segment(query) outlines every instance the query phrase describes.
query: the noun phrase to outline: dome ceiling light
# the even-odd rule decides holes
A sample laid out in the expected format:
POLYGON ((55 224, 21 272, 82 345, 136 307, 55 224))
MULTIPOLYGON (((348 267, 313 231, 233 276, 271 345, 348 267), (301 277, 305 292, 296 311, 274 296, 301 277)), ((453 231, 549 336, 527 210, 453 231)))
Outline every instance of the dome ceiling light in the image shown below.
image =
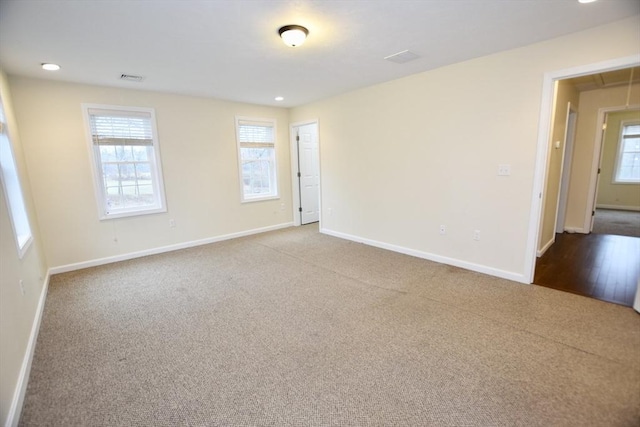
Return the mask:
POLYGON ((283 41, 286 45, 291 47, 295 47, 299 46, 303 44, 309 32, 307 28, 297 25, 288 25, 280 28, 278 32, 283 41))

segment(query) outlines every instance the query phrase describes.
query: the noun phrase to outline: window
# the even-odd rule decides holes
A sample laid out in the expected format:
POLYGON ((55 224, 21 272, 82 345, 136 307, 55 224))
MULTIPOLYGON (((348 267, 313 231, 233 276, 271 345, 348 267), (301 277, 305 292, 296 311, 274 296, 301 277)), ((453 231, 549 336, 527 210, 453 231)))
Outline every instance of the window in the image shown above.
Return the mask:
POLYGON ((100 219, 105 219, 162 212, 166 212, 158 143, 155 128, 155 115, 152 109, 129 107, 116 107, 96 105, 83 105, 88 128, 89 142, 91 149, 100 219))
POLYGON ((10 140, 7 131, 6 118, 1 98, 0 100, 0 164, 2 183, 7 206, 13 229, 18 251, 19 258, 22 258, 28 249, 33 239, 26 210, 25 204, 10 140))
POLYGON ((278 197, 276 170, 275 139, 275 120, 267 119, 256 119, 236 117, 236 129, 240 168, 241 196, 243 202, 269 199, 278 197))
POLYGON ((621 131, 620 135, 614 175, 614 183, 640 183, 640 122, 635 121, 633 122, 622 122, 621 131))

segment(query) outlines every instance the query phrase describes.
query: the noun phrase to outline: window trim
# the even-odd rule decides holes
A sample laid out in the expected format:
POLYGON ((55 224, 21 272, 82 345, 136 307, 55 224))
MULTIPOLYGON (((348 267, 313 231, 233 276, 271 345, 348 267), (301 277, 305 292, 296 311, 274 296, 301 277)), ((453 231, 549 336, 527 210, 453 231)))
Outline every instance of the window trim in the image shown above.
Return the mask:
POLYGON ((5 135, 8 153, 9 167, 15 176, 11 177, 15 182, 17 192, 18 200, 12 199, 6 181, 5 168, 0 168, 0 180, 2 187, 10 221, 19 260, 23 258, 32 245, 34 239, 24 195, 23 187, 21 181, 11 136, 9 134, 4 105, 2 98, 0 98, 0 133, 5 135), (18 231, 16 214, 22 215, 20 222, 25 230, 18 231))
POLYGON ((278 152, 277 147, 277 120, 273 118, 263 118, 244 116, 235 116, 235 126, 238 166, 240 201, 242 203, 248 203, 280 199, 279 184, 277 165, 278 165, 277 156, 278 152), (252 196, 246 197, 244 191, 241 146, 240 140, 239 125, 241 121, 270 123, 272 125, 274 134, 273 147, 274 152, 273 157, 273 173, 274 187, 272 193, 265 195, 252 196))
POLYGON ((624 144, 623 139, 625 126, 640 125, 640 120, 624 120, 620 122, 620 127, 617 145, 615 162, 612 177, 612 184, 632 185, 636 185, 640 184, 640 180, 618 180, 618 174, 619 170, 622 159, 624 144))
POLYGON ((155 109, 151 108, 113 105, 81 103, 85 125, 86 138, 88 146, 96 204, 98 211, 98 217, 100 221, 113 219, 147 215, 167 212, 167 207, 161 158, 155 114, 155 109), (102 171, 101 164, 96 151, 91 128, 91 123, 89 110, 109 110, 117 112, 145 113, 150 115, 152 138, 153 156, 155 163, 153 168, 156 181, 155 184, 158 194, 158 203, 159 207, 121 209, 114 213, 107 213, 105 188, 102 182, 102 171))

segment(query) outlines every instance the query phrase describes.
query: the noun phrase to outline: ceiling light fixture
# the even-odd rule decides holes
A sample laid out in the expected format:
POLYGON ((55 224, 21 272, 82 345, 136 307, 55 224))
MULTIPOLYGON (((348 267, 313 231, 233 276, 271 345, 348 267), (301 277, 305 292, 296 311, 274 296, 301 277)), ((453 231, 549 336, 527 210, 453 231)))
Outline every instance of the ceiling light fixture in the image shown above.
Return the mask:
POLYGON ((287 46, 294 47, 301 46, 299 45, 303 44, 309 32, 305 27, 297 25, 288 25, 280 28, 278 32, 283 41, 287 46))
POLYGON ((285 98, 281 96, 277 96, 276 98, 275 96, 275 101, 283 101, 284 99, 285 98))
POLYGON ((581 3, 583 4, 590 3, 597 1, 598 0, 578 0, 580 4, 581 3))
POLYGON ((51 63, 42 63, 41 66, 44 70, 51 71, 56 71, 60 69, 61 68, 59 65, 51 63))

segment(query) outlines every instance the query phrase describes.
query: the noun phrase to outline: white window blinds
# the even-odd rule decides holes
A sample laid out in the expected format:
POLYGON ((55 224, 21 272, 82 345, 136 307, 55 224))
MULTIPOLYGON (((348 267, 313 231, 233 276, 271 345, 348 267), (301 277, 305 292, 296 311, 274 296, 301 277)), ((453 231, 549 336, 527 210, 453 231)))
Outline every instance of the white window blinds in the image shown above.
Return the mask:
POLYGON ((238 119, 238 137, 241 147, 253 148, 272 147, 275 142, 274 127, 273 122, 264 122, 238 119))
POLYGON ((153 137, 151 121, 151 114, 144 112, 130 111, 122 112, 106 110, 92 109, 88 109, 93 144, 98 145, 112 145, 135 146, 153 145, 153 137))

